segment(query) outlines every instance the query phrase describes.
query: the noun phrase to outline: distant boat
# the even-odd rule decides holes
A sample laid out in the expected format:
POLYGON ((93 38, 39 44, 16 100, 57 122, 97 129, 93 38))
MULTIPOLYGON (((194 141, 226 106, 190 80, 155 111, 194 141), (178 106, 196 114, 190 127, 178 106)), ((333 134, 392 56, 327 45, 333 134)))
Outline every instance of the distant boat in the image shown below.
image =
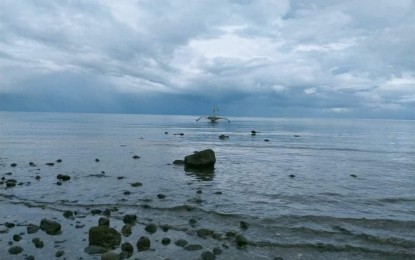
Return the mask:
POLYGON ((202 116, 195 120, 198 121, 201 119, 207 119, 211 121, 211 123, 215 123, 219 120, 227 120, 229 124, 230 122, 230 120, 224 117, 222 117, 216 116, 216 111, 220 111, 219 110, 216 106, 213 106, 212 113, 213 111, 213 114, 208 116, 202 116))

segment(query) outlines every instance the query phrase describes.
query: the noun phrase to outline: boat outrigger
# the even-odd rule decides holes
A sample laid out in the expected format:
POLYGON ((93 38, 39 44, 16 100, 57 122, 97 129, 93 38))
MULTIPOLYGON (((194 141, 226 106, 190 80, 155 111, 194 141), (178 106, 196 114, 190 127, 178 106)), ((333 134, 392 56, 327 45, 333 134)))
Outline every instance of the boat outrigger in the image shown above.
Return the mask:
POLYGON ((201 119, 205 119, 203 118, 210 120, 212 124, 213 123, 216 123, 216 121, 221 120, 227 120, 230 124, 230 120, 224 117, 222 117, 216 116, 216 111, 219 111, 219 109, 215 106, 214 105, 212 110, 213 114, 208 116, 202 116, 195 120, 198 121, 201 119))

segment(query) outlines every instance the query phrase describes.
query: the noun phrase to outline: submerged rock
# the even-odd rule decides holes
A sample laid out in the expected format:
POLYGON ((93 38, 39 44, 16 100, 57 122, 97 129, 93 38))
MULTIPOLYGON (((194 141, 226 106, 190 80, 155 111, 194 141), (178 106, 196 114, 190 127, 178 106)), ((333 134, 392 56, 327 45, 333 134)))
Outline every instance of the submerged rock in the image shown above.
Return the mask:
POLYGON ((248 229, 249 227, 249 223, 248 223, 244 221, 240 221, 240 228, 244 230, 248 229))
POLYGON ((102 226, 109 227, 110 225, 110 220, 107 218, 102 217, 100 218, 99 218, 98 222, 98 226, 102 226))
POLYGON ((38 226, 33 224, 29 224, 27 227, 27 233, 30 234, 36 233, 39 229, 39 228, 38 226))
POLYGON ((47 163, 44 165, 50 166, 54 166, 55 164, 51 162, 47 163))
POLYGON ((186 166, 198 168, 205 168, 205 167, 209 168, 213 168, 216 161, 215 152, 211 149, 207 149, 202 151, 194 153, 194 154, 186 156, 184 161, 186 166))
POLYGON ((181 247, 185 247, 188 243, 187 241, 183 239, 180 239, 176 241, 175 244, 177 246, 181 247))
POLYGON ((100 246, 100 247, 109 248, 113 249, 120 245, 121 241, 121 235, 118 231, 113 228, 105 226, 94 226, 96 227, 91 227, 89 230, 89 245, 100 246))
POLYGON ((140 182, 135 182, 130 184, 132 185, 130 186, 134 187, 138 187, 144 185, 140 182))
POLYGON ((145 230, 151 234, 154 234, 157 230, 157 226, 154 224, 150 224, 146 226, 145 229, 145 230))
POLYGON ((39 238, 36 238, 32 239, 32 241, 36 248, 43 248, 44 246, 44 242, 39 238))
POLYGON ((58 258, 64 255, 66 253, 64 251, 60 250, 55 253, 55 257, 59 257, 58 258))
POLYGON ((184 249, 188 251, 195 251, 203 249, 204 248, 200 245, 196 244, 190 244, 184 247, 184 249))
POLYGON ((213 253, 209 251, 206 251, 201 254, 201 259, 204 260, 215 260, 216 258, 215 254, 213 254, 213 253))
POLYGON ((100 246, 88 245, 90 246, 88 246, 84 249, 84 253, 85 252, 88 254, 92 255, 96 254, 100 254, 104 253, 108 251, 108 249, 100 246))
POLYGON ((126 224, 122 227, 121 232, 125 237, 126 237, 130 236, 132 233, 132 226, 130 224, 126 224))
POLYGON ((184 165, 185 163, 185 161, 183 160, 177 160, 173 161, 173 164, 178 165, 184 165))
POLYGON ((12 254, 16 255, 21 253, 22 251, 23 253, 23 248, 19 246, 13 246, 9 248, 9 251, 8 249, 9 254, 12 254))
POLYGON ((150 248, 151 244, 150 239, 148 237, 144 236, 142 236, 142 238, 141 236, 137 242, 137 248, 139 252, 142 251, 148 250, 150 248))
POLYGON ((66 181, 70 180, 70 176, 69 175, 59 174, 57 175, 57 179, 62 181, 66 181))
POLYGON ((126 214, 123 218, 123 222, 126 224, 131 224, 131 225, 135 224, 136 220, 137 220, 137 216, 133 214, 126 214))
POLYGON ((170 244, 171 240, 170 238, 164 237, 161 242, 163 245, 167 245, 170 244))
POLYGON ((209 236, 213 235, 214 231, 212 230, 207 229, 203 228, 202 229, 198 229, 197 231, 197 235, 202 238, 205 238, 209 236))
POLYGON ((56 235, 61 234, 61 226, 58 222, 44 218, 43 220, 42 218, 40 225, 40 229, 45 232, 49 235, 56 235))
POLYGON ((235 241, 237 245, 239 248, 243 248, 247 246, 248 245, 248 241, 244 236, 239 234, 239 236, 238 234, 235 238, 235 241))
POLYGON ((137 155, 135 155, 131 158, 135 159, 139 159, 141 157, 137 155))
POLYGON ((113 252, 105 252, 107 253, 103 253, 101 256, 101 260, 118 260, 120 259, 119 255, 113 252))

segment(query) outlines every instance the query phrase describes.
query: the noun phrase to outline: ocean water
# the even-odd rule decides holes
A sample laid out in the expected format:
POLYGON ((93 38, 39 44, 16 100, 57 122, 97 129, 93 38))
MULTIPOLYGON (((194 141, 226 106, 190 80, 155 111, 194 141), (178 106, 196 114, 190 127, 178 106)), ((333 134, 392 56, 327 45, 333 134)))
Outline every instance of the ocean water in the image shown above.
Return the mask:
POLYGON ((152 242, 151 251, 135 252, 132 259, 200 259, 201 253, 216 247, 223 251, 215 259, 272 259, 279 257, 286 259, 415 259, 415 121, 278 118, 230 118, 231 123, 223 122, 212 124, 206 121, 196 122, 193 116, 41 113, 0 112, 0 177, 16 179, 20 185, 7 189, 5 183, 0 185, 0 259, 24 259, 24 255, 32 255, 39 259, 52 259, 57 250, 64 250, 66 259, 100 259, 99 255, 88 255, 83 250, 88 244, 88 229, 96 224, 100 215, 92 215, 91 209, 112 209, 111 226, 121 230, 123 214, 136 214, 139 222, 134 228, 131 236, 123 238, 123 242, 135 243, 141 235, 148 235, 152 242), (188 171, 183 166, 171 164, 175 160, 207 148, 213 149, 217 160, 214 171, 188 171), (49 236, 40 231, 35 234, 25 234, 25 227, 31 223, 38 225, 42 218, 53 218, 62 224, 62 235, 49 236), (188 251, 172 243, 181 238, 204 247, 199 251, 188 251), (168 232, 158 231, 152 235, 145 232, 144 226, 150 223, 172 226, 168 232), (247 248, 238 248, 230 232, 243 235, 249 242, 247 248), (213 230, 217 235, 204 238, 197 236, 197 230, 202 228, 213 230), (22 246, 25 250, 17 256, 8 253, 9 244, 22 246), (35 248, 31 240, 38 236, 46 242, 43 249, 35 248), (68 174, 72 179, 57 186, 57 174, 68 174), (77 211, 77 217, 72 221, 61 215, 66 210, 77 211), (162 237, 169 237, 173 241, 168 247, 161 244, 162 237), (13 243, 12 235, 22 233, 23 240, 13 243), (16 228, 5 228, 5 222, 16 223, 16 228), (248 229, 241 229, 240 220, 249 223, 248 229), (133 182, 142 182, 142 187, 131 187, 133 182), (220 134, 229 135, 228 139, 219 139, 220 134), (165 199, 159 199, 156 194, 165 194, 165 199), (258 131, 254 137, 251 130, 258 131))

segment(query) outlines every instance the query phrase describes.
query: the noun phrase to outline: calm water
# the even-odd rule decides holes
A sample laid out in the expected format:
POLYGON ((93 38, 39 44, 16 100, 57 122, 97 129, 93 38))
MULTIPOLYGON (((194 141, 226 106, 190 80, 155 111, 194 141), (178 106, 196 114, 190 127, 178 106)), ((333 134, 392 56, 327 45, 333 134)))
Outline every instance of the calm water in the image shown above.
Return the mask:
MULTIPOLYGON (((56 238, 41 251, 32 248, 30 234, 23 243, 26 253, 44 257, 53 256, 57 247, 73 254, 66 259, 100 259, 84 253, 88 228, 96 223, 98 216, 89 215, 90 209, 118 207, 110 219, 114 226, 122 226, 121 216, 126 213, 137 214, 142 223, 170 224, 174 228, 165 235, 160 231, 152 236, 155 241, 169 235, 173 240, 182 237, 201 245, 207 250, 217 246, 224 250, 216 259, 272 259, 278 256, 287 259, 415 259, 415 121, 368 120, 231 118, 231 123, 194 122, 197 117, 187 116, 28 113, 0 112, 0 177, 17 179, 22 184, 10 189, 0 184, 0 225, 13 220, 22 226, 32 223, 38 224, 42 217, 54 216, 63 222, 65 228, 61 238, 67 242, 57 246, 56 238), (212 173, 186 172, 182 166, 171 164, 177 159, 206 148, 215 150, 217 162, 212 173), (247 249, 237 249, 231 241, 210 238, 201 240, 194 232, 199 228, 207 228, 222 234, 231 231, 242 234, 251 242, 247 249), (61 220, 62 210, 81 211, 85 227, 76 229, 72 223, 61 220), (56 185, 56 176, 59 172, 70 175, 72 180, 60 186, 56 185), (251 224, 247 230, 241 230, 238 223, 242 220, 251 224), (44 164, 58 159, 63 161, 51 167, 44 164), (144 183, 142 187, 130 187, 136 181, 144 183), (228 139, 222 140, 217 137, 222 134, 229 135, 228 139), (157 199, 159 193, 166 194, 166 199, 157 199), (197 220, 196 224, 190 225, 189 219, 197 220), (132 155, 139 155, 141 159, 133 160, 132 155), (36 167, 29 166, 29 162, 36 162, 36 167), (251 137, 250 130, 259 132, 251 137)), ((137 254, 140 259, 197 259, 201 253, 188 252, 172 244, 168 246, 154 245, 154 251, 137 254)), ((0 235, 0 259, 14 259, 7 253, 8 243, 17 229, 0 235)), ((139 229, 132 236, 124 239, 134 244, 144 231, 139 229)))

